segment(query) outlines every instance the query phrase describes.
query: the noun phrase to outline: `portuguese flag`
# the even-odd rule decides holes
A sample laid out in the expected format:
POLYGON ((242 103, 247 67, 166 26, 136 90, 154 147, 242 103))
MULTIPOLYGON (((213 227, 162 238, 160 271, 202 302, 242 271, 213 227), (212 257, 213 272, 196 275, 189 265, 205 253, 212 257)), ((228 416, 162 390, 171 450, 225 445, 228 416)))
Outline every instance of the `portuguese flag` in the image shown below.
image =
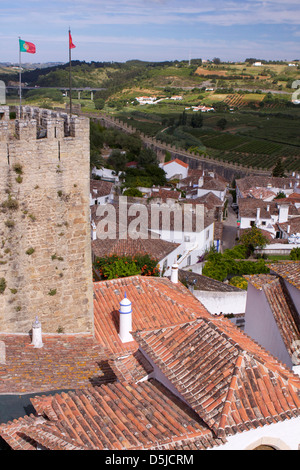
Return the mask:
POLYGON ((20 52, 34 53, 36 52, 36 48, 34 44, 30 42, 24 41, 20 39, 19 38, 20 52))

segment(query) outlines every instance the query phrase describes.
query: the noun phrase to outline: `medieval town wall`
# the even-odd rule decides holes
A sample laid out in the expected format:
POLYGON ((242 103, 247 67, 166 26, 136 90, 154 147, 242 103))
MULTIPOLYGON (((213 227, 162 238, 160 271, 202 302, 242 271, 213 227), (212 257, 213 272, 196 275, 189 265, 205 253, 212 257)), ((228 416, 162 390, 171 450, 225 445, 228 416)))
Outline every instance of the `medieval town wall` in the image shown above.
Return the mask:
POLYGON ((29 333, 37 315, 44 333, 93 333, 93 302, 89 211, 89 119, 30 107, 16 108, 16 119, 10 119, 9 108, 4 106, 0 108, 0 332, 13 333, 29 333))

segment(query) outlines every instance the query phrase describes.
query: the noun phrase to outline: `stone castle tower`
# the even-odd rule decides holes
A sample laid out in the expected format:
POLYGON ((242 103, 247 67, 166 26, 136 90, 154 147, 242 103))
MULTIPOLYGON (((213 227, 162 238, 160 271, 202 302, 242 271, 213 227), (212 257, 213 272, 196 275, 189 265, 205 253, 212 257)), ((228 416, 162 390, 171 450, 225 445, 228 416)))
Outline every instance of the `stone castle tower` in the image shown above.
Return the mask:
POLYGON ((37 315, 44 333, 93 333, 93 301, 89 210, 89 119, 30 107, 16 108, 16 119, 10 119, 9 107, 3 105, 0 109, 0 333, 29 333, 37 315))

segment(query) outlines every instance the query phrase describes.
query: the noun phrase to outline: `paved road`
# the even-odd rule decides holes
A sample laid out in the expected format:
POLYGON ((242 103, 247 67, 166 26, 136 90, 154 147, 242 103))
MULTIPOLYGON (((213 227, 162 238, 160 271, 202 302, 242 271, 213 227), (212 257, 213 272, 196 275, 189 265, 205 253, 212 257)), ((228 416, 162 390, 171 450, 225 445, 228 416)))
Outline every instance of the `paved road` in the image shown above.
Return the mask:
POLYGON ((223 251, 228 248, 232 248, 236 243, 237 229, 237 214, 233 210, 231 207, 232 199, 230 195, 228 203, 228 214, 227 218, 223 222, 222 251, 223 251))

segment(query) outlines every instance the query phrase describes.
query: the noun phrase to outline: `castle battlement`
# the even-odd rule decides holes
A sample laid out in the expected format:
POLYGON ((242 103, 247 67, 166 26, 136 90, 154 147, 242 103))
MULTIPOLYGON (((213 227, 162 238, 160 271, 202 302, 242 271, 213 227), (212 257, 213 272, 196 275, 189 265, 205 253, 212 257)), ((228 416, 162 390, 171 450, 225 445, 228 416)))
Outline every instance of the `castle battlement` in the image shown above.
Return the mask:
POLYGON ((93 333, 93 305, 89 207, 90 171, 89 119, 34 107, 10 108, 6 106, 0 106, 0 229, 1 235, 0 258, 0 331, 10 333, 28 333, 31 329, 33 320, 38 316, 45 333, 55 333, 61 331, 68 333, 93 333), (12 120, 12 110, 16 113, 12 120))
POLYGON ((86 119, 74 115, 70 116, 69 114, 46 109, 42 109, 37 107, 27 106, 9 108, 9 106, 0 106, 0 141, 22 140, 53 139, 60 139, 69 137, 78 138, 82 138, 82 132, 86 133, 87 130, 86 119), (14 111, 16 115, 15 119, 10 119, 10 111, 14 111))

